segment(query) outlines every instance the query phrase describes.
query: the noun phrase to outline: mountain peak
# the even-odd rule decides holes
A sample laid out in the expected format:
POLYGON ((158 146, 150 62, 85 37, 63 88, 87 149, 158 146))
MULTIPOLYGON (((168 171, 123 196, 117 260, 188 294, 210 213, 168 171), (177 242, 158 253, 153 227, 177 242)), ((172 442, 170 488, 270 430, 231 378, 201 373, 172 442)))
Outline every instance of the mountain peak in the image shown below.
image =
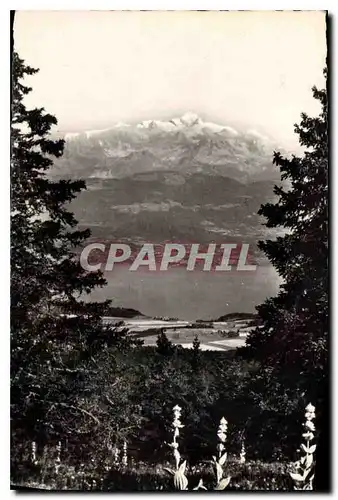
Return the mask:
POLYGON ((188 112, 185 113, 180 119, 183 124, 187 126, 191 126, 199 124, 203 123, 202 122, 202 121, 196 113, 188 111, 188 112))

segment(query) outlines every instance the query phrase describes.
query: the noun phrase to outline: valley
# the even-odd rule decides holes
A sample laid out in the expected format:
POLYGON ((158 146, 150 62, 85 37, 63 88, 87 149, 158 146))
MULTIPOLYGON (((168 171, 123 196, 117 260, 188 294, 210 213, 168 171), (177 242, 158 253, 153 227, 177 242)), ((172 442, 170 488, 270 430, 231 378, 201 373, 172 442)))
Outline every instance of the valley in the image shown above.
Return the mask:
POLYGON ((202 322, 158 319, 148 318, 127 319, 122 317, 108 317, 104 318, 105 324, 116 325, 118 329, 127 329, 130 335, 142 341, 144 346, 156 346, 157 335, 160 330, 164 331, 167 337, 173 344, 189 349, 193 348, 193 341, 197 337, 200 343, 200 350, 223 351, 228 351, 245 345, 246 337, 253 328, 254 319, 254 315, 245 319, 233 317, 232 319, 221 321, 212 321, 202 322))

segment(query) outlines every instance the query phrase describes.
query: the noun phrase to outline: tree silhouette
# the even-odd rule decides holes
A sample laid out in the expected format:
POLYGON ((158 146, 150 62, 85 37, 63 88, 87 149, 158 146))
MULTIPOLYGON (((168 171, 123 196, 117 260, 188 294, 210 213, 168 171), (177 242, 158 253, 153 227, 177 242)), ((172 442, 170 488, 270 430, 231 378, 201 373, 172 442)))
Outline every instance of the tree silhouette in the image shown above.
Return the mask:
POLYGON ((80 412, 74 403, 77 382, 84 378, 84 370, 80 369, 81 363, 88 361, 95 352, 107 343, 117 342, 118 336, 102 326, 102 318, 111 302, 87 303, 83 298, 96 287, 106 285, 102 273, 88 273, 83 270, 75 251, 90 234, 89 230, 80 231, 76 229, 77 222, 66 206, 86 185, 83 181, 62 180, 55 182, 48 178, 48 171, 53 163, 52 157, 61 157, 65 141, 51 139, 50 128, 57 123, 56 118, 45 112, 43 108, 27 109, 23 99, 32 89, 23 83, 24 78, 35 74, 38 70, 28 67, 15 51, 12 58, 12 116, 11 139, 11 408, 12 428, 14 433, 21 429, 25 437, 41 432, 55 432, 63 426, 55 416, 61 404, 63 417, 72 408, 78 416, 80 412))
POLYGON ((175 350, 175 346, 172 343, 168 338, 164 330, 162 329, 161 329, 157 337, 157 342, 156 340, 158 354, 163 355, 161 356, 169 357, 173 354, 175 350))
MULTIPOLYGON (((305 401, 313 403, 318 410, 318 429, 322 431, 321 444, 327 431, 328 379, 329 375, 328 344, 329 319, 328 308, 328 289, 329 285, 328 266, 328 108, 326 89, 319 90, 313 86, 313 97, 322 105, 319 117, 310 117, 303 112, 300 124, 295 126, 295 132, 299 135, 299 144, 307 149, 302 156, 283 157, 279 152, 275 152, 273 161, 280 169, 285 186, 275 186, 274 191, 278 198, 277 203, 268 203, 261 206, 259 213, 267 219, 266 226, 270 228, 283 227, 286 233, 275 240, 260 241, 259 246, 265 253, 277 270, 283 280, 279 293, 276 297, 270 298, 257 308, 262 325, 249 335, 246 348, 242 351, 259 360, 266 375, 265 398, 269 394, 277 400, 279 395, 282 399, 287 392, 294 395, 299 394, 305 401)), ((325 445, 320 444, 317 456, 322 451, 321 464, 325 458, 325 445)))

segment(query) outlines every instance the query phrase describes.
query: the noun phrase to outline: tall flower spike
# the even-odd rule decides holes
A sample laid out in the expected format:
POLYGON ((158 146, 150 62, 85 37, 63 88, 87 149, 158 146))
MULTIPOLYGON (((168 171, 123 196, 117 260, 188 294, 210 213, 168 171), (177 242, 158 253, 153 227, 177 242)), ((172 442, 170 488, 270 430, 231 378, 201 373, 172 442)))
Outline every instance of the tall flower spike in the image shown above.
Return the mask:
POLYGON ((178 448, 178 444, 177 439, 179 435, 179 429, 184 427, 180 420, 181 412, 181 408, 177 405, 173 408, 174 418, 172 423, 173 431, 173 442, 168 444, 173 450, 174 457, 176 470, 166 469, 169 472, 174 475, 174 485, 176 489, 183 490, 188 490, 188 480, 185 475, 186 461, 180 463, 181 456, 178 448))
POLYGON ((240 456, 240 463, 245 463, 246 459, 246 454, 244 440, 242 440, 240 456))
POLYGON ((127 444, 126 440, 124 440, 123 447, 123 453, 122 460, 122 464, 126 466, 128 461, 127 458, 127 444))
POLYGON ((34 441, 32 441, 31 448, 31 461, 35 464, 37 462, 36 457, 36 442, 34 441))
POLYGON ((316 445, 310 443, 314 438, 315 426, 312 420, 315 418, 315 407, 309 403, 305 410, 305 423, 303 423, 303 427, 305 427, 305 431, 302 435, 306 441, 306 444, 302 443, 300 447, 305 454, 295 463, 295 472, 290 473, 291 476, 295 483, 294 488, 296 490, 312 490, 313 486, 314 472, 313 468, 314 458, 314 453, 316 449, 316 445))
POLYGON ((218 430, 217 435, 220 442, 218 446, 218 449, 220 453, 224 450, 224 444, 226 440, 227 436, 227 427, 228 427, 226 419, 223 416, 221 420, 220 419, 220 424, 218 430))
POLYGON ((61 452, 62 446, 61 448, 61 443, 60 440, 56 446, 56 451, 55 466, 55 473, 58 474, 58 471, 60 467, 61 459, 61 452))
POLYGON ((118 447, 116 445, 114 452, 114 460, 116 464, 119 462, 119 454, 120 452, 118 447))
POLYGON ((61 441, 59 441, 56 447, 57 454, 56 457, 56 462, 58 462, 58 464, 61 460, 61 450, 62 448, 61 441))
POLYGON ((223 476, 224 471, 223 470, 223 466, 227 458, 227 452, 224 452, 225 448, 224 444, 226 440, 227 436, 227 421, 223 416, 219 425, 217 434, 219 441, 217 446, 218 452, 218 459, 214 456, 213 458, 215 466, 216 479, 217 483, 214 489, 217 490, 222 490, 226 488, 230 481, 230 476, 225 478, 223 476))

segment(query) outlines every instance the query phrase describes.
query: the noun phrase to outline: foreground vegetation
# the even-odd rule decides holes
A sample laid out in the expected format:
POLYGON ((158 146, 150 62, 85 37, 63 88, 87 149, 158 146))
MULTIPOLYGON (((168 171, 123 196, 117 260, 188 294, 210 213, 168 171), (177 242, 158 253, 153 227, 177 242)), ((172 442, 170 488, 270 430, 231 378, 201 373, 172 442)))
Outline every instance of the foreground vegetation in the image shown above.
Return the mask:
POLYGON ((171 438, 172 407, 177 404, 184 409, 185 425, 180 434, 180 448, 182 455, 189 456, 190 465, 194 466, 213 454, 217 443, 215 436, 215 423, 225 414, 229 423, 227 435, 227 449, 230 456, 239 456, 243 439, 245 439, 246 457, 248 461, 279 462, 287 463, 295 460, 301 429, 303 409, 307 402, 306 396, 289 394, 283 413, 272 405, 262 404, 262 389, 260 382, 258 364, 236 355, 236 351, 219 352, 201 351, 196 341, 193 349, 176 348, 166 337, 164 333, 158 336, 157 347, 130 347, 122 352, 116 348, 108 349, 91 360, 86 368, 87 378, 76 378, 77 404, 79 409, 73 422, 70 417, 76 410, 65 407, 61 410, 56 408, 54 426, 33 439, 13 434, 12 469, 14 475, 21 463, 23 450, 29 449, 31 441, 35 441, 40 452, 45 446, 56 445, 61 440, 63 449, 67 449, 72 465, 78 467, 82 464, 104 462, 110 449, 122 448, 124 441, 128 442, 128 456, 138 462, 164 463, 168 456, 167 443, 171 438), (64 427, 58 428, 58 422, 62 422, 64 427))
POLYGON ((93 460, 87 464, 74 465, 69 459, 68 449, 64 452, 60 441, 53 449, 44 446, 42 454, 37 454, 36 442, 32 442, 30 452, 26 449, 20 459, 20 464, 14 473, 16 486, 24 484, 31 488, 51 489, 56 490, 143 491, 160 490, 164 491, 183 490, 237 490, 267 490, 274 491, 313 490, 314 468, 313 456, 317 445, 309 443, 314 439, 315 426, 313 421, 315 417, 314 407, 309 403, 306 408, 303 437, 307 443, 301 445, 303 454, 294 464, 247 462, 245 443, 242 438, 239 456, 230 458, 227 451, 228 424, 224 417, 221 418, 217 434, 218 443, 212 460, 204 460, 192 467, 187 464, 187 460, 183 460, 179 448, 179 441, 180 432, 184 426, 181 421, 181 409, 177 404, 173 409, 174 417, 172 423, 172 442, 168 444, 172 449, 174 468, 170 468, 170 464, 152 464, 137 463, 128 456, 127 441, 123 444, 121 456, 117 447, 111 448, 103 460, 93 460), (168 482, 168 472, 174 477, 168 482))

